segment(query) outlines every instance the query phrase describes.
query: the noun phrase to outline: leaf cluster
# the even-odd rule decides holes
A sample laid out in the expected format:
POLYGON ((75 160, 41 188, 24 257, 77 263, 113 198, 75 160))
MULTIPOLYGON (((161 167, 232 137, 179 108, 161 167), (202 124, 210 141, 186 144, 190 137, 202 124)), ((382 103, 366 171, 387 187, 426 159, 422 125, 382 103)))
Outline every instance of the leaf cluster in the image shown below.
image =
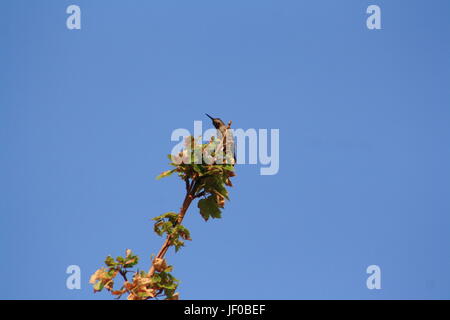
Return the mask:
POLYGON ((114 259, 109 255, 105 260, 106 267, 99 268, 91 277, 90 282, 93 286, 94 292, 98 292, 104 289, 108 290, 111 294, 120 298, 123 294, 128 293, 127 300, 142 300, 164 296, 167 299, 172 299, 179 296, 174 293, 180 281, 171 274, 173 267, 167 265, 165 259, 154 259, 152 263, 155 265, 157 271, 152 275, 150 275, 144 271, 131 271, 130 269, 138 263, 139 258, 128 249, 126 253, 125 257, 119 256, 114 259), (122 285, 119 289, 114 289, 114 282, 117 275, 122 275, 124 281, 122 285), (128 279, 127 275, 129 272, 133 272, 132 280, 128 279))
POLYGON ((179 177, 185 181, 188 192, 190 192, 193 198, 200 198, 198 205, 199 210, 202 217, 206 221, 210 218, 221 218, 221 209, 224 209, 225 200, 229 200, 229 195, 226 186, 232 187, 230 178, 235 176, 233 161, 229 161, 224 163, 217 163, 219 159, 216 158, 217 148, 221 143, 213 138, 209 143, 203 144, 197 144, 193 137, 187 137, 186 142, 187 148, 177 155, 167 155, 171 161, 170 165, 174 166, 175 168, 164 172, 157 176, 157 179, 170 176, 174 173, 178 173, 179 177), (182 161, 188 159, 187 163, 182 161))
POLYGON ((156 221, 154 225, 154 232, 160 236, 164 235, 165 233, 170 241, 170 245, 175 247, 175 251, 178 252, 179 249, 184 246, 184 240, 192 240, 190 236, 190 231, 185 227, 178 222, 178 214, 174 212, 168 212, 152 219, 152 220, 156 221))

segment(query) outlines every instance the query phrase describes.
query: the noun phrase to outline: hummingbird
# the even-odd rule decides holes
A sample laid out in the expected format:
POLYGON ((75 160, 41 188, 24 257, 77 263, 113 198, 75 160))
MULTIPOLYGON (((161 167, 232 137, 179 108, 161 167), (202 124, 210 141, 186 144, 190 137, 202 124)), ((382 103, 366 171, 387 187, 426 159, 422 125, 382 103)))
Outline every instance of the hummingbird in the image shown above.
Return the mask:
POLYGON ((236 162, 236 157, 234 147, 234 141, 233 136, 231 132, 227 132, 228 130, 228 126, 219 118, 214 118, 208 114, 206 113, 204 114, 207 116, 211 119, 214 126, 218 131, 218 135, 220 132, 220 137, 224 137, 224 153, 227 154, 227 149, 232 151, 233 153, 233 157, 234 163, 231 164, 237 163, 236 162))

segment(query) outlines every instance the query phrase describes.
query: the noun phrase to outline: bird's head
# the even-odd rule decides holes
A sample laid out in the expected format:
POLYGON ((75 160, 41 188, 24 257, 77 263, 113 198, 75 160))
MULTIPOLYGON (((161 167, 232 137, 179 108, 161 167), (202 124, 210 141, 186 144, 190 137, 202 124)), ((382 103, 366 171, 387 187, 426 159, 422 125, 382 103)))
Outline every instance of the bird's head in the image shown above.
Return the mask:
POLYGON ((219 118, 214 118, 209 115, 210 114, 206 114, 212 121, 213 124, 215 128, 219 128, 220 126, 224 125, 223 121, 219 118))

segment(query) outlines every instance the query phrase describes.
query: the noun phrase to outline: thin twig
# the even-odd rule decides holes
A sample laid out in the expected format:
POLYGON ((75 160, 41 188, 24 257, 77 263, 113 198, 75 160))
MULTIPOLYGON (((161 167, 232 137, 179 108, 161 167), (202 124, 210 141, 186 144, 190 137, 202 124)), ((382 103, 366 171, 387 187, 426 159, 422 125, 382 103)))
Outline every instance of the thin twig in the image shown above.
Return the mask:
POLYGON ((121 270, 119 272, 121 276, 122 276, 124 280, 128 282, 127 277, 126 275, 127 271, 121 270))

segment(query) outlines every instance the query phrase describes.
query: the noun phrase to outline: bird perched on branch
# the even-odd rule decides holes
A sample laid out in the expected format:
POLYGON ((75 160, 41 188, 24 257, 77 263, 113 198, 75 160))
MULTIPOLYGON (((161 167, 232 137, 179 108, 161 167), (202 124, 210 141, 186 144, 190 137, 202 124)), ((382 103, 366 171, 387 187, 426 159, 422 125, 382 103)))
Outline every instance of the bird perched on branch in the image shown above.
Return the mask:
POLYGON ((222 140, 223 146, 223 153, 225 156, 225 163, 229 163, 226 160, 233 162, 230 164, 234 165, 236 162, 236 158, 234 144, 234 140, 233 135, 231 130, 229 130, 231 126, 231 122, 230 120, 228 126, 219 118, 214 118, 208 114, 204 113, 212 120, 213 126, 217 129, 218 133, 218 139, 222 140), (229 155, 231 157, 226 157, 229 155), (227 158, 231 158, 230 160, 227 158))

